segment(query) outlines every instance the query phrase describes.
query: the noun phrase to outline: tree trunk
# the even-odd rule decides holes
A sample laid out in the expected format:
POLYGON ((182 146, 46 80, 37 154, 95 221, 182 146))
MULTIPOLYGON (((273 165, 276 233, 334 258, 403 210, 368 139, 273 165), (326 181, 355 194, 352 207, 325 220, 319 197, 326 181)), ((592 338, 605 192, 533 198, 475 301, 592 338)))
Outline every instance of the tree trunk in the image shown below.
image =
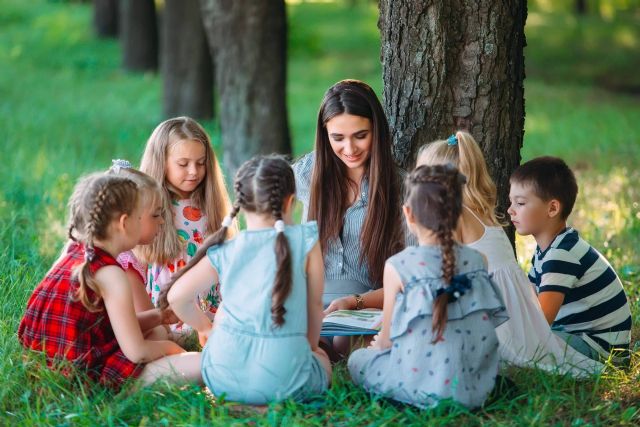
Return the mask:
POLYGON ((199 0, 165 0, 165 5, 162 22, 161 59, 161 69, 163 80, 163 113, 166 118, 184 115, 199 119, 209 119, 213 117, 213 72, 212 61, 202 21, 199 0))
POLYGON ((158 42, 157 19, 154 0, 120 0, 120 36, 123 54, 123 68, 130 71, 155 71, 158 67, 158 42))
POLYGON ((94 28, 96 35, 101 38, 115 38, 118 34, 118 0, 94 0, 94 14, 93 18, 94 28))
POLYGON ((482 148, 491 174, 498 188, 498 212, 505 213, 508 206, 509 176, 519 164, 524 131, 524 59, 523 50, 525 43, 524 27, 527 13, 526 0, 496 2, 491 0, 468 1, 464 0, 380 0, 380 16, 378 25, 381 31, 384 90, 384 107, 392 130, 396 160, 405 168, 412 167, 416 150, 424 144, 437 139, 444 139, 458 129, 465 129, 471 132, 482 148))
POLYGON ((204 24, 215 65, 216 87, 219 98, 224 164, 228 172, 234 172, 242 162, 258 153, 291 153, 286 104, 286 39, 287 33, 285 5, 283 0, 201 0, 204 24))
POLYGON ((586 15, 588 10, 587 1, 585 0, 576 0, 575 5, 575 10, 576 14, 581 15, 586 15))

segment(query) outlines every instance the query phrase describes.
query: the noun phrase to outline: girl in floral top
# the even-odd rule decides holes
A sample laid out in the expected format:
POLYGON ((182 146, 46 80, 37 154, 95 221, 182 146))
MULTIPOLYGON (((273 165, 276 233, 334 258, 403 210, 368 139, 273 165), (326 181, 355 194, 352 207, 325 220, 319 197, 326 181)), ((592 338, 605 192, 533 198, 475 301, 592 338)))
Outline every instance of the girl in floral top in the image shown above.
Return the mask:
MULTIPOLYGON (((208 234, 217 229, 225 214, 231 207, 220 166, 212 149, 209 137, 201 125, 189 117, 177 117, 165 121, 158 125, 149 138, 141 162, 140 170, 155 178, 161 185, 166 197, 164 209, 164 224, 153 243, 135 249, 138 258, 150 264, 147 274, 147 287, 153 303, 157 305, 159 293, 169 281, 172 275, 186 265, 208 234)), ((212 283, 211 291, 201 296, 201 304, 208 310, 214 313, 219 302, 217 295, 217 283, 212 283)))

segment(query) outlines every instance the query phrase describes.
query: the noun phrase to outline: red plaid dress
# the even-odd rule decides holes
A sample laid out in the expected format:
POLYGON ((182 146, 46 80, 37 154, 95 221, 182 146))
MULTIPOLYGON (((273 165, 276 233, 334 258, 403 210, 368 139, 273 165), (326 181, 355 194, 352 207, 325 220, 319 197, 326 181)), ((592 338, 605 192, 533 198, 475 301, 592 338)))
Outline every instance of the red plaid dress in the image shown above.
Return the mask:
MULTIPOLYGON (((24 347, 46 353, 49 365, 55 360, 66 359, 87 370, 91 378, 109 386, 119 387, 126 378, 139 376, 145 364, 137 364, 126 358, 119 346, 103 303, 101 312, 89 312, 80 301, 75 301, 74 295, 79 283, 71 277, 73 268, 84 261, 83 245, 73 242, 68 248, 65 256, 58 261, 34 291, 27 304, 26 312, 19 326, 18 337, 24 347)), ((103 266, 119 265, 113 257, 99 248, 95 248, 95 258, 90 267, 93 274, 103 266)), ((94 297, 90 290, 90 298, 94 297)))

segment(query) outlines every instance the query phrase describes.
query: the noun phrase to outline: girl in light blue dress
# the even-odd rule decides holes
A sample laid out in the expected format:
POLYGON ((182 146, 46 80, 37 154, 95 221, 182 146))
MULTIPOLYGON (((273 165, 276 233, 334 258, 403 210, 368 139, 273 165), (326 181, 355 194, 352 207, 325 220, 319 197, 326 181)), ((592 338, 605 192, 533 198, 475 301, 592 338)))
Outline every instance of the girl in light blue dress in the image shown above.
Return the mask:
POLYGON ((353 381, 371 392, 422 408, 434 407, 440 400, 450 398, 468 407, 480 407, 494 387, 499 364, 498 343, 495 327, 507 320, 504 305, 500 294, 486 272, 486 261, 476 250, 455 244, 453 234, 462 210, 461 195, 465 178, 451 165, 420 166, 407 177, 404 212, 408 227, 418 238, 419 246, 407 248, 387 260, 384 271, 384 301, 382 329, 369 348, 357 350, 349 357, 348 366, 353 381))
POLYGON ((318 241, 318 230, 315 222, 290 226, 295 190, 295 179, 290 165, 281 156, 254 157, 239 168, 234 183, 236 200, 231 214, 223 220, 221 229, 207 239, 187 266, 177 274, 161 298, 161 303, 169 304, 178 317, 198 331, 201 343, 204 347, 201 359, 202 379, 215 396, 225 396, 227 400, 258 405, 290 398, 301 400, 321 393, 327 389, 331 375, 329 358, 318 346, 323 313, 322 298, 324 278, 323 258, 318 241), (207 316, 197 307, 196 296, 210 285, 212 278, 221 282, 222 303, 218 309, 213 325, 207 316), (244 213, 247 229, 231 240, 225 241, 227 231, 240 209, 244 213))

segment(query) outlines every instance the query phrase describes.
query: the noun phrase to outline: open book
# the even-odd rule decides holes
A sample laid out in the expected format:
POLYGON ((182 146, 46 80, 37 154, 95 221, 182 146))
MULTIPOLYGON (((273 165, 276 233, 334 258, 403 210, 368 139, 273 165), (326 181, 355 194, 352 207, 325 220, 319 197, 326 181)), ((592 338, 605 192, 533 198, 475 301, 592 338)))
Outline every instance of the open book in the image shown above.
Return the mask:
POLYGON ((373 335, 378 333, 380 329, 382 320, 382 310, 376 309, 366 309, 362 310, 338 310, 331 313, 324 318, 322 326, 321 336, 339 336, 362 335, 373 335))

